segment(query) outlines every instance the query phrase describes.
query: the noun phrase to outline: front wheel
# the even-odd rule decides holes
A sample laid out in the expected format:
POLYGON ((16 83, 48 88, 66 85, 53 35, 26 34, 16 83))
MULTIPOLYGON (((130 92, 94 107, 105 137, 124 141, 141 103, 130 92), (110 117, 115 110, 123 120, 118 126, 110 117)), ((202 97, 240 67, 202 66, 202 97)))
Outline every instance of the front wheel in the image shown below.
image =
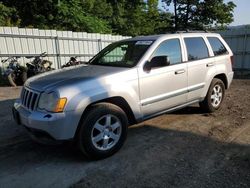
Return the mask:
POLYGON ((205 98, 201 103, 200 101, 200 107, 206 112, 213 112, 219 109, 220 108, 224 98, 225 92, 225 86, 222 80, 215 78, 212 81, 207 94, 205 98))
POLYGON ((105 158, 112 155, 120 149, 124 143, 126 139, 127 134, 128 120, 126 115, 124 111, 119 107, 115 105, 108 103, 100 103, 92 106, 85 116, 83 120, 80 128, 78 134, 78 145, 80 150, 88 157, 94 159, 98 159, 105 158))

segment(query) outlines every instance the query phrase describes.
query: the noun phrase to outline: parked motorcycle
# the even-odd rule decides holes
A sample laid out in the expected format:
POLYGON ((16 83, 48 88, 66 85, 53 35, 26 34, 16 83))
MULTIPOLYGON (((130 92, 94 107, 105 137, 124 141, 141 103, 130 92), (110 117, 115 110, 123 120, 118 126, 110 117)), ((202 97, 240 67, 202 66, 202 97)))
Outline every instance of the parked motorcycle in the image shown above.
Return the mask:
POLYGON ((25 57, 28 58, 33 58, 35 59, 31 62, 30 63, 26 63, 27 69, 27 76, 30 77, 40 73, 46 72, 51 70, 55 70, 51 67, 52 63, 53 62, 46 60, 42 60, 44 59, 42 58, 47 56, 47 54, 48 53, 44 52, 42 53, 38 56, 30 57, 25 57))
POLYGON ((78 58, 76 57, 70 57, 70 59, 66 64, 62 65, 62 68, 73 66, 79 65, 82 63, 76 59, 78 58))
POLYGON ((24 83, 27 79, 27 69, 23 66, 21 66, 18 62, 19 57, 15 56, 17 57, 8 57, 7 59, 0 61, 4 64, 5 63, 9 63, 6 70, 3 73, 3 75, 7 77, 10 84, 12 86, 16 87, 18 85, 23 85, 24 83))

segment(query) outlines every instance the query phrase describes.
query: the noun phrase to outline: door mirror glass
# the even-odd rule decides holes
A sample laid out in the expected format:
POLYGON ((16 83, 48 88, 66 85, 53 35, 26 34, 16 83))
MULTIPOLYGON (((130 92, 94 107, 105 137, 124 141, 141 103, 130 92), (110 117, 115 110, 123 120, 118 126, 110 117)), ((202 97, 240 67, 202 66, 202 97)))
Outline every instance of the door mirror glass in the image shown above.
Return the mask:
POLYGON ((146 71, 150 71, 153 67, 154 68, 164 67, 170 65, 170 60, 168 56, 156 56, 152 58, 151 61, 147 62, 144 67, 145 72, 146 71))

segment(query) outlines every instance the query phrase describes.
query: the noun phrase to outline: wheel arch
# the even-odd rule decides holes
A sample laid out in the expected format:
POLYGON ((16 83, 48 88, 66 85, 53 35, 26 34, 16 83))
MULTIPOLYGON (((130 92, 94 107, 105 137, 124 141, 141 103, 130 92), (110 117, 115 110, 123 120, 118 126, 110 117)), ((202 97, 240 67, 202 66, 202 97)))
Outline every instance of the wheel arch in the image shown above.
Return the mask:
POLYGON ((94 102, 89 104, 84 110, 82 114, 79 122, 77 126, 77 129, 75 133, 75 138, 78 132, 79 132, 80 126, 82 122, 84 117, 89 111, 93 105, 100 103, 110 103, 115 105, 121 108, 126 114, 128 118, 129 124, 130 125, 136 124, 137 122, 137 121, 133 112, 127 101, 122 97, 118 96, 113 96, 115 97, 112 97, 104 99, 97 101, 94 102))
POLYGON ((213 77, 221 80, 222 80, 223 84, 224 82, 225 88, 226 89, 228 89, 228 81, 226 75, 223 73, 219 74, 218 74, 215 76, 213 77))

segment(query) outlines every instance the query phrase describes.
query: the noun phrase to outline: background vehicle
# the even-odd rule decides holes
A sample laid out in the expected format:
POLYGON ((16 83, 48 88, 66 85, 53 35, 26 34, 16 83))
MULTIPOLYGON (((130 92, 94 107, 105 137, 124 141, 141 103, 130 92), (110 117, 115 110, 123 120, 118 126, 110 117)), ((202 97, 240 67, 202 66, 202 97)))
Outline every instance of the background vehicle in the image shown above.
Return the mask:
POLYGON ((21 66, 18 62, 18 58, 21 58, 19 57, 8 57, 7 59, 3 60, 2 61, 3 65, 4 63, 8 63, 7 69, 3 72, 4 76, 6 76, 7 77, 9 82, 11 86, 23 85, 27 78, 27 69, 23 66, 21 66))
POLYGON ((30 63, 26 63, 27 69, 27 76, 30 77, 40 73, 46 72, 54 69, 51 67, 52 63, 51 61, 45 60, 42 58, 47 56, 46 52, 44 52, 42 53, 38 56, 30 57, 25 57, 28 58, 34 58, 34 60, 30 63))
POLYGON ((80 150, 89 157, 97 159, 107 157, 118 151, 122 146, 126 138, 128 126, 162 114, 182 108, 194 103, 199 103, 202 109, 207 112, 214 112, 220 108, 225 95, 225 90, 229 88, 233 78, 232 63, 233 53, 219 34, 211 33, 177 33, 172 34, 136 37, 111 44, 89 61, 88 65, 77 66, 76 68, 61 70, 35 77, 27 81, 22 91, 21 98, 15 102, 13 110, 14 117, 19 124, 23 124, 38 140, 41 135, 56 140, 66 140, 75 139, 80 150))

